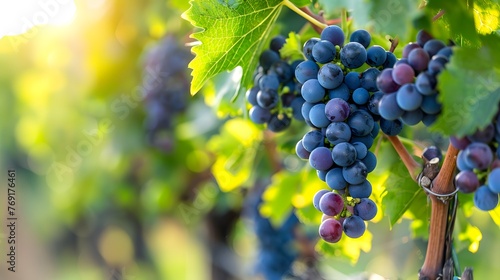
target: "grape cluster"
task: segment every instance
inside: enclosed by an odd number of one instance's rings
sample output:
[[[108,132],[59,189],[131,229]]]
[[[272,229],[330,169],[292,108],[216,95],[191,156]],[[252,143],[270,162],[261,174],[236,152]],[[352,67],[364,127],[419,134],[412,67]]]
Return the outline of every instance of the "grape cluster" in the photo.
[[[160,41],[158,45],[149,52],[146,59],[146,69],[143,81],[144,94],[147,117],[145,123],[148,139],[151,144],[167,152],[171,150],[173,145],[172,128],[173,121],[177,115],[183,112],[187,107],[190,94],[189,90],[191,78],[186,70],[189,62],[192,58],[190,51],[184,46],[173,36],[169,35]]]
[[[284,46],[286,39],[282,36],[276,36],[271,40],[269,48],[262,53],[259,58],[259,66],[254,76],[254,86],[246,92],[246,100],[251,106],[249,112],[249,116],[252,121],[257,124],[266,124],[267,128],[274,132],[279,132],[289,127],[293,118],[303,121],[302,115],[300,110],[304,101],[299,93],[301,87],[294,78],[294,69],[300,61],[295,61],[290,64],[286,61],[281,59],[279,50]]]
[[[462,193],[474,193],[474,203],[476,207],[484,211],[493,210],[497,205],[499,200],[500,186],[500,114],[498,114],[491,123],[483,129],[479,129],[473,134],[462,138],[450,137],[451,143],[458,149],[460,149],[456,161],[459,172],[455,178],[455,185]]]
[[[402,128],[400,124],[380,118],[378,111],[378,103],[384,93],[378,91],[376,81],[381,69],[392,67],[397,60],[393,54],[376,45],[370,47],[371,35],[366,30],[358,30],[352,33],[349,42],[344,45],[345,35],[339,26],[329,26],[322,31],[320,38],[313,38],[305,42],[303,49],[306,60],[297,65],[295,72],[296,80],[302,84],[301,95],[305,101],[301,111],[304,119],[311,128],[296,145],[296,154],[303,159],[308,159],[311,166],[317,170],[318,177],[325,182],[334,191],[322,190],[314,196],[314,206],[324,214],[323,221],[319,229],[319,234],[326,242],[337,242],[341,237],[343,232],[348,236],[354,238],[360,237],[365,232],[365,221],[373,219],[377,212],[377,206],[369,198],[373,189],[367,178],[368,173],[374,170],[377,162],[375,154],[369,151],[380,130],[389,133]],[[358,68],[365,69],[361,72],[356,72]]]
[[[445,68],[453,52],[452,47],[439,40],[433,38],[430,34],[422,29],[417,35],[417,42],[410,43],[404,47],[401,59],[396,62],[393,68],[387,68],[382,71],[377,79],[377,88],[385,94],[381,98],[378,106],[379,112],[382,118],[393,121],[400,119],[404,124],[411,125],[415,125],[420,122],[429,127],[436,119],[441,110],[441,104],[438,102],[437,77],[441,71]]]
[[[265,279],[277,280],[282,279],[291,274],[292,270],[292,265],[297,257],[297,253],[294,249],[295,235],[295,229],[299,223],[297,216],[293,212],[288,216],[280,227],[273,226],[269,220],[261,215],[259,209],[262,202],[262,194],[264,190],[257,188],[247,196],[245,211],[247,216],[251,219],[253,228],[259,244],[257,261],[255,265],[256,273],[260,275]]]

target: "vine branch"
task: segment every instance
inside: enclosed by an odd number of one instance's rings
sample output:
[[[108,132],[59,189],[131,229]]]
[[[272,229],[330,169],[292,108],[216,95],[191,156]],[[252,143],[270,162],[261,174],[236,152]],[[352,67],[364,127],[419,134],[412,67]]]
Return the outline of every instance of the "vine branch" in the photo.
[[[299,8],[293,4],[293,3],[288,0],[284,0],[283,2],[285,6],[286,6],[304,18],[312,24],[322,30],[327,27],[327,25],[319,20],[319,18],[315,17],[306,6],[306,8]],[[307,11],[308,9],[310,13],[304,12]]]
[[[420,279],[436,279],[443,268],[444,260],[446,237],[446,230],[447,226],[449,205],[446,201],[442,201],[433,195],[430,195],[431,203],[431,214],[428,245],[425,260],[419,274]],[[456,158],[459,150],[450,144],[447,151],[442,167],[438,175],[433,181],[433,192],[441,194],[446,194],[454,191],[453,178],[456,166]]]
[[[386,137],[387,137],[398,154],[406,167],[412,179],[416,182],[417,182],[417,177],[421,170],[421,165],[416,161],[415,160],[406,148],[402,143],[398,136],[390,136],[386,135]]]

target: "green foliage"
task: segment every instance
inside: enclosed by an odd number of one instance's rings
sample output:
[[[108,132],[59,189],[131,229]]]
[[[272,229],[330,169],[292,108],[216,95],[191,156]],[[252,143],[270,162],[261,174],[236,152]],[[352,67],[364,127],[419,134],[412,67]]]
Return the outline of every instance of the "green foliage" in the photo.
[[[476,129],[484,127],[490,122],[498,109],[498,104],[500,100],[500,64],[496,58],[496,51],[487,46],[479,49],[464,47],[455,49],[450,62],[447,66],[447,69],[440,74],[438,84],[440,92],[439,98],[443,106],[443,110],[437,121],[432,127],[433,131],[438,131],[446,135],[453,135],[462,136],[473,133]]]
[[[258,62],[259,55],[268,36],[272,26],[276,20],[282,7],[281,0],[236,2],[211,0],[195,0],[191,2],[191,8],[183,14],[184,18],[190,21],[192,25],[203,29],[193,34],[193,38],[201,42],[191,50],[197,55],[188,66],[193,70],[192,74],[191,93],[196,94],[208,79],[223,71],[232,70],[238,66],[243,67],[242,82],[245,86],[251,83],[252,74]]]
[[[299,59],[305,59],[303,54],[302,51],[302,43],[299,35],[291,31],[286,39],[286,42],[284,46],[280,50],[280,56],[284,59],[288,59],[291,61]]]

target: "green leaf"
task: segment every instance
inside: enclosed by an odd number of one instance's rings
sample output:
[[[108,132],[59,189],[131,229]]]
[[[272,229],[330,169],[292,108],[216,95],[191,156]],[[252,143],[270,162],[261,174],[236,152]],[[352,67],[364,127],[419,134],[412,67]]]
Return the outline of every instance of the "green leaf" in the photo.
[[[299,7],[303,7],[308,5],[311,4],[311,0],[290,0],[290,2],[292,2],[295,6]]]
[[[367,252],[371,251],[373,235],[370,231],[366,230],[364,234],[360,237],[355,239],[347,237],[345,234],[342,237],[339,242],[332,244],[333,243],[328,243],[320,239],[316,245],[316,250],[323,255],[338,258],[344,258],[348,260],[353,264],[357,262],[359,258],[361,251]]]
[[[274,226],[278,226],[282,224],[292,210],[292,198],[296,193],[301,181],[301,173],[293,173],[286,171],[281,171],[273,176],[271,185],[267,188],[262,197],[264,199],[260,209],[262,216],[268,218]]]
[[[286,42],[280,50],[280,56],[284,59],[288,59],[292,61],[300,59],[305,59],[302,50],[302,45],[301,40],[299,35],[293,32],[290,32],[287,39],[286,38]]]
[[[443,106],[443,110],[435,124],[431,128],[432,130],[448,135],[464,136],[475,132],[476,129],[485,127],[492,119],[498,110],[498,104],[500,100],[500,65],[496,56],[497,49],[486,46],[479,49],[467,48],[456,48],[450,62],[447,65],[447,69],[441,73],[438,79],[439,99]]]
[[[282,0],[254,1],[248,1],[192,0],[190,9],[182,15],[194,26],[203,29],[191,35],[202,44],[193,47],[192,50],[196,55],[189,65],[192,71],[191,94],[197,93],[208,79],[221,72],[234,69],[238,66],[243,67],[242,85],[247,85],[251,84],[252,74],[258,62],[259,55],[273,25],[277,18],[282,7]]]
[[[422,190],[411,178],[406,168],[395,151],[388,141],[381,143],[376,157],[380,159],[375,170],[369,176],[369,181],[372,183],[374,195],[381,197],[381,202],[385,216],[388,216],[391,228],[406,212],[415,201],[422,203],[422,198],[425,204],[425,195]]]

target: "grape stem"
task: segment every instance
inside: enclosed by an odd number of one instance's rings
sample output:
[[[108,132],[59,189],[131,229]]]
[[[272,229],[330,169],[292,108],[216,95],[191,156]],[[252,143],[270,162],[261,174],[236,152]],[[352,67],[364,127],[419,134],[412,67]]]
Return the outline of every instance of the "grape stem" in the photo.
[[[430,195],[431,203],[431,213],[428,245],[425,260],[419,274],[420,279],[436,279],[441,271],[444,263],[444,257],[446,245],[446,233],[448,218],[448,213],[449,207],[448,203],[440,200],[435,195]],[[454,191],[453,181],[456,165],[456,158],[459,150],[450,144],[447,151],[442,167],[438,175],[433,181],[433,190],[435,193],[444,194],[450,193]]]
[[[412,179],[416,182],[417,182],[417,178],[422,168],[420,164],[416,161],[415,160],[406,148],[402,143],[398,136],[387,136],[386,134],[386,138],[387,137],[398,154],[406,167]]]
[[[299,8],[293,4],[293,3],[288,0],[283,0],[283,4],[304,18],[312,24],[322,30],[327,27],[327,25],[319,20],[314,16],[310,12],[309,14],[303,10],[307,9],[308,11],[308,8]]]

